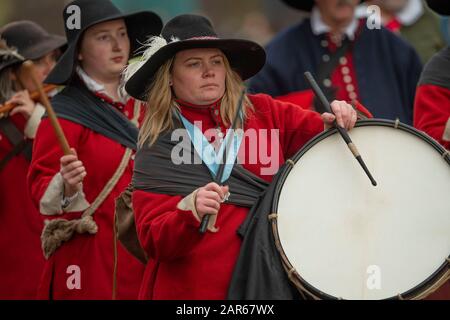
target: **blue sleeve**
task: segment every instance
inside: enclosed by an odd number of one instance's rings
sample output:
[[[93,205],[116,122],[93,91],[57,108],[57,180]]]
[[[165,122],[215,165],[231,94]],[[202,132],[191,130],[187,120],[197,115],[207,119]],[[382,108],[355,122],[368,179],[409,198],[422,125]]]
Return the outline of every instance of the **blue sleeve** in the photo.
[[[260,93],[264,93],[274,97],[282,95],[282,90],[280,86],[283,82],[281,78],[278,74],[276,69],[273,67],[269,61],[267,61],[263,69],[256,75],[249,80],[249,92],[255,94]]]

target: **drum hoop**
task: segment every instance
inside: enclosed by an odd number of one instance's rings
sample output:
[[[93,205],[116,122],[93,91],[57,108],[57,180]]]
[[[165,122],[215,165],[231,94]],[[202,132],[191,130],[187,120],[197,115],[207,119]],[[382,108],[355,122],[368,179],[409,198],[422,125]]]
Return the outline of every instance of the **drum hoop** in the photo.
[[[288,279],[292,282],[302,295],[307,294],[309,298],[317,300],[326,299],[340,300],[341,298],[333,296],[321,291],[305,281],[290,262],[282,246],[278,230],[277,216],[278,204],[282,188],[290,172],[297,162],[314,146],[321,141],[337,133],[337,129],[333,128],[319,134],[312,139],[305,145],[290,159],[286,160],[286,164],[281,168],[276,182],[277,186],[275,189],[272,206],[272,213],[269,217],[276,247],[281,257],[282,264],[288,276]],[[426,279],[408,291],[385,299],[388,300],[396,299],[403,300],[412,300],[423,299],[437,290],[450,279],[450,254],[440,267],[431,275]],[[425,133],[417,130],[411,126],[396,121],[381,119],[367,119],[358,121],[354,127],[379,126],[389,127],[402,130],[417,136],[432,146],[443,158],[450,166],[450,153],[435,140]]]

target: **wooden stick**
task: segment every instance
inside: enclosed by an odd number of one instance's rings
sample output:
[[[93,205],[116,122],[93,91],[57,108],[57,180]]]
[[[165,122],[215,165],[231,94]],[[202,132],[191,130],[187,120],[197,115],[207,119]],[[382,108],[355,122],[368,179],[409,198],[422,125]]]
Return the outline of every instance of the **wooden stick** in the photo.
[[[66,138],[55,113],[48,99],[47,95],[44,91],[42,85],[37,79],[34,72],[34,65],[32,61],[28,60],[22,64],[22,66],[31,78],[39,93],[41,102],[44,106],[51,124],[55,132],[56,136],[63,151],[64,155],[69,155],[73,154]]]

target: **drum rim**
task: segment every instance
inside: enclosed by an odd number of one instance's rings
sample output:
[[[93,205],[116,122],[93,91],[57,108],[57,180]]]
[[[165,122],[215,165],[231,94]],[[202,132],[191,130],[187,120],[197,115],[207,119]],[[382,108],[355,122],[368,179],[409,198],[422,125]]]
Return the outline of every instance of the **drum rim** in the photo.
[[[313,286],[303,279],[291,263],[283,248],[281,241],[279,237],[277,219],[271,219],[272,233],[275,239],[277,250],[281,257],[281,262],[286,271],[290,270],[290,273],[300,281],[302,287],[305,287],[305,292],[288,276],[289,280],[300,292],[305,293],[316,299],[330,299],[341,300],[342,298],[333,296],[326,293]],[[294,166],[288,164],[292,161],[295,164],[314,146],[321,141],[337,133],[337,128],[331,128],[315,136],[292,157],[285,164],[280,170],[279,174],[276,181],[277,185],[274,192],[271,210],[274,213],[278,212],[278,204],[281,192],[287,177]],[[354,127],[379,126],[389,127],[402,130],[415,135],[431,145],[443,158],[450,167],[450,155],[448,151],[435,140],[424,132],[420,131],[413,127],[398,121],[382,119],[369,119],[357,121]],[[414,287],[403,293],[385,299],[383,300],[402,299],[411,299],[424,298],[423,293],[428,289],[436,284],[439,280],[450,268],[450,253],[447,258],[437,270],[426,279]]]

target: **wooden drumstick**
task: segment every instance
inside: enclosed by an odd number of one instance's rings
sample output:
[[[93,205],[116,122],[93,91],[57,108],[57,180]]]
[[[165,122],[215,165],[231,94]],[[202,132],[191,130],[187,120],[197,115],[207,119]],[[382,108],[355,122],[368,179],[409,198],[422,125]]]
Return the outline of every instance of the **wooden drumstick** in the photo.
[[[48,99],[47,95],[44,90],[42,84],[37,79],[34,72],[34,65],[32,61],[28,60],[21,65],[29,75],[39,93],[41,102],[44,106],[48,115],[51,124],[55,132],[56,136],[63,151],[64,155],[72,155],[69,144],[59,123],[56,115]]]
[[[231,136],[228,140],[224,150],[222,163],[220,163],[218,171],[216,176],[214,180],[219,185],[221,185],[221,181],[222,179],[225,166],[227,159],[227,154],[226,156],[227,149],[228,151],[231,146],[231,142],[234,140]],[[242,109],[243,102],[245,95],[245,90],[243,90],[240,97],[238,104],[238,108],[235,115],[231,128],[232,131],[233,129],[233,135],[236,128],[238,119]],[[203,216],[199,231],[202,234],[206,232],[210,217],[210,216],[211,215],[207,214]]]
[[[370,180],[373,186],[377,186],[377,183],[371,174],[358,151],[357,147],[355,145],[352,141],[346,129],[342,127],[337,124],[335,119],[334,124],[337,130],[344,140],[348,147],[363,169]],[[305,72],[304,75],[307,81],[311,87],[317,97],[327,112],[334,114],[332,110],[329,102],[315,80],[310,72]]]

